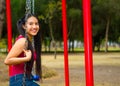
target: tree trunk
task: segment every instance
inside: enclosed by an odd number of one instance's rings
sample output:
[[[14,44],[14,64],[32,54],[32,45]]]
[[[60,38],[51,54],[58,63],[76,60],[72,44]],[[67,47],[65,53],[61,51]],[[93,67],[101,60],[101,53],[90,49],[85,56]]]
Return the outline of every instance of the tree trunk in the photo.
[[[107,46],[108,39],[108,35],[110,22],[110,18],[108,16],[106,28],[105,39],[105,52],[109,51],[108,50],[108,44]]]
[[[55,60],[56,58],[57,54],[56,56],[57,49],[56,42],[54,38],[53,33],[52,26],[51,19],[49,19],[49,25],[50,31],[50,35],[52,39],[51,43],[54,48],[54,56]]]
[[[74,52],[74,39],[72,42],[72,52]]]
[[[71,19],[69,26],[68,35],[68,39],[70,35],[71,34],[73,29],[72,30],[73,26],[73,19]]]
[[[1,39],[3,27],[4,20],[5,12],[5,0],[0,0],[0,39]]]
[[[97,46],[97,50],[99,53],[100,49],[100,41]]]

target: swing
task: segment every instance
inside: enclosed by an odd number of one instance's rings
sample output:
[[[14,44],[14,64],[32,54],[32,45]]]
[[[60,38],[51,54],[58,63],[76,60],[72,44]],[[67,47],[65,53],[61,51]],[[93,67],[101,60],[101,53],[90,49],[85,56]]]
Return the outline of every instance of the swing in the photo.
[[[26,12],[25,12],[26,14],[31,13],[34,14],[34,0],[26,0],[26,8],[25,9],[26,9]],[[35,64],[33,64],[33,70],[32,70],[32,74],[33,74],[33,80],[35,80],[35,81],[39,81],[40,77],[39,76],[35,74],[35,71],[34,71],[35,70],[35,66],[34,66]],[[25,65],[24,71],[26,69],[26,64]],[[32,44],[34,49],[34,42]],[[25,75],[25,74],[24,74]],[[25,76],[24,77],[25,77]]]

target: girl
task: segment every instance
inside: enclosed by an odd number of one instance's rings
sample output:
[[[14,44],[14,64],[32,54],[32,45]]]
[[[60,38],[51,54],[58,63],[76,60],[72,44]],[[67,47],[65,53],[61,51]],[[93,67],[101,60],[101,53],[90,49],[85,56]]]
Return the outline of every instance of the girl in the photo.
[[[32,72],[34,61],[36,64],[36,68],[35,66],[36,74],[40,76],[41,76],[41,46],[41,41],[40,26],[38,18],[35,15],[31,14],[27,14],[17,22],[17,27],[20,34],[17,39],[15,43],[10,51],[7,56],[4,62],[7,65],[11,65],[10,83],[10,86],[41,86],[39,85],[38,84],[34,82]]]

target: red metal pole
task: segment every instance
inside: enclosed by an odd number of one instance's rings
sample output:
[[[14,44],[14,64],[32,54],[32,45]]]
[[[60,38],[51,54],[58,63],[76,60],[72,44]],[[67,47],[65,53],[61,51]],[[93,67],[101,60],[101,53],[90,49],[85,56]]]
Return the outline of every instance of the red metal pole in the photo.
[[[9,52],[12,46],[12,31],[11,27],[12,29],[11,20],[11,13],[10,0],[6,0],[6,11],[7,23],[7,27],[8,41],[8,52]],[[11,66],[9,66],[9,75],[11,75]]]
[[[69,86],[69,73],[68,60],[68,53],[67,40],[67,26],[66,13],[66,0],[62,0],[62,18],[63,28],[63,32],[64,46],[64,66],[65,70],[64,68],[65,72],[65,86]]]
[[[94,86],[93,73],[93,67],[92,52],[92,36],[91,21],[91,3],[90,2],[92,1],[88,0],[83,0],[83,17],[84,21],[83,19],[84,27],[84,41],[85,55],[85,67],[86,71],[85,69],[86,75],[86,86]]]

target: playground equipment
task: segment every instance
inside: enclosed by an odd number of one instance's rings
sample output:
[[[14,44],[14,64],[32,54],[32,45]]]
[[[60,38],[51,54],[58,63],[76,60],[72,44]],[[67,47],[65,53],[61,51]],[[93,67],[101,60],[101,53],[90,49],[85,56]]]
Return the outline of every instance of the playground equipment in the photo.
[[[6,14],[7,20],[6,18],[7,22],[7,29],[8,43],[8,52],[9,52],[12,46],[12,32],[11,19],[11,11],[10,0],[6,0]],[[11,72],[11,66],[9,66],[9,75],[11,75],[10,72],[11,74],[10,70]]]
[[[92,33],[91,24],[92,26],[91,21],[91,5],[90,7],[91,3],[90,2],[92,1],[88,0],[83,0],[83,17],[84,31],[84,41],[85,55],[85,67],[86,81],[86,86],[94,86],[93,73],[93,67],[92,52]]]
[[[85,65],[86,81],[86,86],[94,86],[93,73],[93,69],[92,54],[92,37],[91,22],[91,5],[90,7],[91,3],[90,2],[92,1],[88,0],[83,0],[83,16],[84,32],[84,40],[85,56]],[[65,86],[69,86],[69,68],[68,61],[67,42],[67,27],[66,12],[66,0],[62,0],[62,13],[63,27],[64,47],[64,62],[65,78]],[[6,0],[6,9],[7,21],[8,37],[8,53],[11,48],[12,46],[12,34],[11,30],[12,32],[11,27],[12,27],[11,24],[11,13],[10,0]],[[10,68],[9,66],[9,68],[9,76],[11,71]]]

